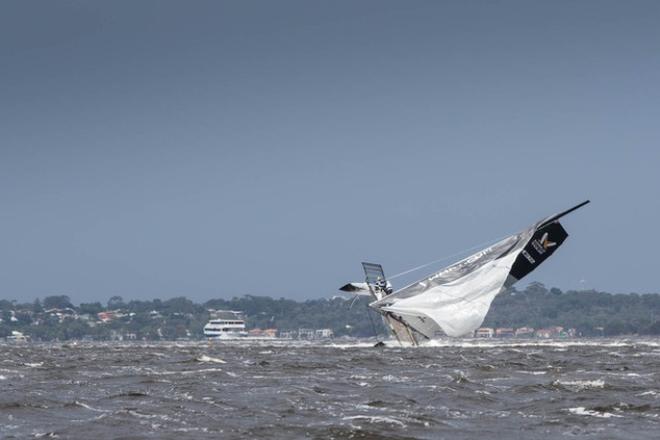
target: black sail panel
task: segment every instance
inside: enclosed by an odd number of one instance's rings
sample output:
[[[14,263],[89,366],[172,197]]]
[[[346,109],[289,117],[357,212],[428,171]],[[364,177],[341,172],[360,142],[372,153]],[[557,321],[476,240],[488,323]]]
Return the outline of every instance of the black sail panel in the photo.
[[[535,269],[551,255],[552,255],[568,236],[568,234],[558,221],[546,225],[536,230],[532,237],[516,259],[509,274],[517,280],[521,279]]]

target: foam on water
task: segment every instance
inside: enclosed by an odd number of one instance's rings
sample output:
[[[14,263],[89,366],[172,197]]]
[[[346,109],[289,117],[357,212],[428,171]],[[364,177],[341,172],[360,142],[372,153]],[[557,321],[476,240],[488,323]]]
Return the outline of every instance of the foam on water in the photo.
[[[555,347],[557,351],[569,348],[578,347],[604,347],[608,348],[617,347],[632,347],[637,346],[656,347],[660,347],[660,342],[647,340],[632,340],[628,339],[618,340],[590,339],[539,340],[535,339],[478,339],[468,338],[448,339],[429,340],[425,342],[419,347],[450,347],[473,348],[523,348],[536,347],[540,348]]]
[[[31,363],[25,363],[22,365],[33,368],[41,367],[43,366],[43,362],[35,362]]]
[[[80,407],[87,409],[91,411],[98,412],[103,412],[101,413],[109,412],[108,410],[104,410],[92,407],[89,405],[85,403],[77,401],[75,401],[74,404]]]
[[[206,362],[213,363],[224,364],[227,362],[219,358],[216,358],[205,355],[203,355],[199,357],[196,360],[200,362]]]
[[[394,418],[390,417],[379,416],[359,415],[353,416],[343,417],[343,420],[358,420],[366,421],[369,423],[379,423],[392,424],[397,425],[405,429],[406,424]]]
[[[650,390],[638,394],[636,395],[641,397],[645,396],[650,396],[656,398],[660,398],[660,392],[655,390]]]
[[[605,382],[600,379],[595,380],[558,380],[553,383],[569,388],[573,388],[578,390],[593,389],[601,389],[605,387]]]
[[[574,408],[569,408],[568,411],[573,414],[578,415],[596,417],[603,418],[622,417],[622,416],[607,412],[602,412],[593,410],[589,410],[584,407],[578,407]]]

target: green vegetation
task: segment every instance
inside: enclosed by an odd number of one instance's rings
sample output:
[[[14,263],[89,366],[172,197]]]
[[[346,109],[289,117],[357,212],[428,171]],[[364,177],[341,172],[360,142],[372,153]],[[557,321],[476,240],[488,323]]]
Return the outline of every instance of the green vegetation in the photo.
[[[497,296],[483,325],[493,327],[510,327],[517,328],[526,326],[538,328],[558,325],[567,328],[575,328],[581,336],[611,336],[629,334],[637,334],[660,335],[660,294],[615,294],[593,291],[571,291],[563,292],[558,288],[546,289],[541,283],[532,283],[523,291],[512,290]]]
[[[135,300],[126,302],[119,296],[110,297],[105,307],[100,302],[72,305],[68,296],[53,296],[27,304],[19,304],[14,301],[0,300],[0,338],[10,335],[12,331],[19,331],[35,340],[99,339],[103,340],[121,338],[154,340],[159,339],[171,340],[181,338],[199,339],[203,337],[203,327],[209,319],[209,309],[242,311],[247,317],[247,328],[276,328],[281,331],[309,328],[314,329],[331,328],[336,336],[368,336],[385,331],[376,313],[367,311],[367,300],[357,300],[351,308],[350,301],[340,298],[311,300],[299,302],[282,298],[258,297],[248,295],[228,300],[215,299],[199,305],[184,297],[178,297],[166,300],[139,301]]]
[[[209,318],[208,309],[236,310],[246,313],[248,328],[276,328],[282,331],[296,330],[300,328],[331,328],[336,336],[372,336],[376,332],[384,334],[385,330],[377,314],[368,311],[366,298],[358,298],[352,306],[350,301],[341,298],[309,300],[300,302],[282,298],[278,299],[248,295],[231,299],[214,299],[200,305],[182,297],[165,300],[156,299],[149,301],[125,301],[119,296],[111,297],[105,306],[98,302],[73,305],[66,295],[58,295],[20,305],[14,301],[0,300],[0,338],[10,335],[12,331],[20,331],[36,340],[101,339],[125,338],[152,339],[202,338],[202,328]],[[660,294],[614,294],[592,291],[562,291],[556,288],[546,289],[542,284],[532,283],[524,290],[511,290],[497,297],[483,325],[490,327],[540,327],[558,326],[573,328],[582,336],[609,336],[631,334],[660,335]]]

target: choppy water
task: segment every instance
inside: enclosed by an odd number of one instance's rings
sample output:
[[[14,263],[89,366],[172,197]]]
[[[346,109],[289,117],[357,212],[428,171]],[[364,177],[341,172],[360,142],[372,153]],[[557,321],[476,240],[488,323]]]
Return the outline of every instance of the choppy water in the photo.
[[[637,439],[660,438],[660,339],[610,339],[563,341],[447,341],[420,348],[372,348],[370,343],[221,342],[217,343],[110,343],[0,345],[0,439],[46,437],[97,439],[267,438],[272,439],[307,438],[383,438],[402,439],[547,438],[570,437]]]

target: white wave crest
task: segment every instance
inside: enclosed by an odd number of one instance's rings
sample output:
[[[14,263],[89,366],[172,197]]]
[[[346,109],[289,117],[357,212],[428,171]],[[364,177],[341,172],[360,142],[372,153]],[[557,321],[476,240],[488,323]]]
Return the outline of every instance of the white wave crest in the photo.
[[[548,373],[545,371],[534,371],[520,370],[515,371],[522,374],[537,375],[544,375]]]
[[[75,404],[81,407],[95,412],[98,412],[105,413],[110,411],[106,410],[105,410],[92,407],[89,405],[85,403],[79,401],[75,401]]]
[[[650,396],[656,398],[660,397],[660,392],[653,390],[648,390],[650,391],[646,391],[639,394],[636,395],[638,396]]]
[[[37,362],[33,363],[25,363],[22,365],[33,368],[41,367],[43,366],[43,362]]]
[[[178,373],[178,374],[187,375],[192,375],[200,373],[205,373],[222,372],[223,370],[219,368],[206,368],[208,369],[191,370],[187,370],[179,372]],[[177,372],[173,373],[177,375]]]
[[[510,349],[536,347],[542,348],[547,347],[552,347],[557,349],[561,349],[573,347],[607,347],[605,348],[644,346],[649,347],[659,347],[660,343],[652,340],[624,339],[551,339],[546,340],[524,339],[486,339],[464,338],[444,338],[431,340],[423,343],[419,347],[440,347],[445,348],[449,347],[474,348],[506,348]]]
[[[595,380],[582,380],[566,381],[558,380],[553,383],[569,388],[572,388],[577,390],[594,389],[601,389],[605,387],[605,382],[600,379]]]
[[[219,358],[215,358],[205,355],[203,355],[196,359],[199,362],[204,362],[213,363],[224,364],[227,362]]]
[[[406,427],[406,424],[394,418],[381,416],[356,415],[358,416],[351,416],[343,417],[343,420],[362,420],[366,421],[370,423],[381,423],[397,425],[404,428]]]
[[[568,411],[573,414],[578,415],[590,416],[594,417],[603,418],[611,418],[613,417],[617,418],[621,418],[622,416],[607,412],[602,412],[593,410],[589,410],[584,407],[578,407],[574,408],[569,408]]]

